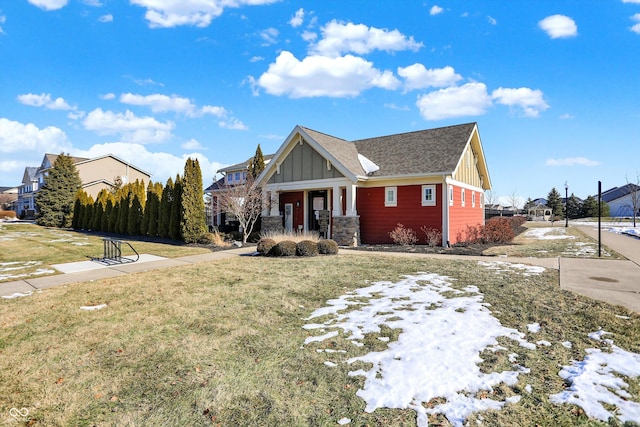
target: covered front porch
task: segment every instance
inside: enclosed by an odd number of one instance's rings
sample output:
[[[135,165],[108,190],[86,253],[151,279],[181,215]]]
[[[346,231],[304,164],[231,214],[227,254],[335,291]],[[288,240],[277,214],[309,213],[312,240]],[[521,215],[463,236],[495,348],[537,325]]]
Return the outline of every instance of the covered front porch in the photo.
[[[329,180],[292,182],[266,185],[262,190],[263,203],[262,220],[262,230],[266,232],[318,232],[322,238],[333,239],[341,246],[358,246],[360,242],[360,233],[359,218],[356,208],[356,200],[357,186],[347,179],[333,179]]]

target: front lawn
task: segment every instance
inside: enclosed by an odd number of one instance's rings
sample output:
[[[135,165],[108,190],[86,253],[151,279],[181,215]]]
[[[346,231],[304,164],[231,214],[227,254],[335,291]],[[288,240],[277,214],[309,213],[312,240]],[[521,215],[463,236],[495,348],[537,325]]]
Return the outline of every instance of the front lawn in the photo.
[[[519,338],[499,336],[495,345],[481,349],[464,363],[479,365],[475,378],[493,377],[506,372],[516,376],[514,382],[498,382],[488,389],[458,390],[455,395],[444,393],[419,404],[427,412],[430,425],[452,425],[442,405],[460,398],[472,398],[480,402],[495,401],[502,409],[477,411],[466,417],[470,425],[608,425],[588,416],[582,407],[551,402],[551,396],[566,390],[569,383],[558,375],[560,368],[585,359],[589,348],[611,353],[613,345],[630,352],[640,353],[640,315],[558,289],[558,271],[531,270],[487,259],[488,263],[429,259],[401,259],[377,254],[355,255],[345,252],[338,255],[300,258],[241,257],[54,288],[25,297],[0,300],[0,422],[38,425],[333,426],[345,423],[354,426],[416,426],[416,410],[379,408],[369,412],[361,391],[372,386],[364,376],[349,373],[372,368],[371,363],[350,359],[384,353],[412,329],[404,315],[425,313],[421,321],[414,324],[418,331],[461,331],[457,317],[475,314],[523,335]],[[406,371],[432,394],[434,385],[453,382],[451,377],[437,377],[441,367],[465,354],[455,350],[455,334],[411,355],[398,350],[398,361],[429,357],[424,371]],[[362,338],[353,338],[335,317],[336,313],[351,315],[368,325],[380,319],[379,329],[364,330]],[[640,402],[640,384],[638,377],[615,374],[626,381],[627,402]],[[403,295],[394,283],[423,271],[434,279],[418,278]],[[439,301],[419,307],[413,298],[422,293],[437,295]],[[365,295],[352,293],[382,281],[391,282]],[[614,344],[588,335],[601,329]],[[332,312],[343,297],[355,303]],[[387,297],[389,302],[376,312],[369,307]],[[441,315],[447,307],[452,309],[450,317]],[[25,409],[26,417],[10,409]],[[393,326],[402,317],[404,328]],[[604,405],[614,415],[617,408]],[[392,316],[389,306],[396,304]],[[387,370],[378,375],[386,379]]]

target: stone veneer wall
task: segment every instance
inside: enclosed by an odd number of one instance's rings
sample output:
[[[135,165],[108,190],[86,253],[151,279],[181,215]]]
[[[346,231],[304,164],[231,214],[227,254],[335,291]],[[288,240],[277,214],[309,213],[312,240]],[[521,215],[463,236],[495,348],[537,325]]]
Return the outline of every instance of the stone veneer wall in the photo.
[[[261,232],[273,232],[278,233],[283,231],[282,220],[282,216],[263,216],[261,219]]]
[[[359,216],[334,216],[332,219],[333,223],[332,238],[338,245],[345,246],[360,246],[360,233]]]

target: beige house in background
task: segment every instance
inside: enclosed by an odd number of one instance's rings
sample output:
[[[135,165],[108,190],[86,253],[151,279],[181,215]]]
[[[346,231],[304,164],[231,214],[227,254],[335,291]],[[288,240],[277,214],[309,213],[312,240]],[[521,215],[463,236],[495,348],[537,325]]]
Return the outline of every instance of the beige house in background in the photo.
[[[82,182],[82,189],[95,199],[102,189],[110,189],[117,178],[121,179],[123,184],[139,181],[149,182],[151,175],[139,168],[111,154],[93,158],[72,157]],[[48,171],[53,165],[58,155],[54,154],[45,154],[40,167],[25,167],[22,184],[19,188],[16,210],[18,216],[34,217],[36,212],[35,201],[38,191],[44,184]]]

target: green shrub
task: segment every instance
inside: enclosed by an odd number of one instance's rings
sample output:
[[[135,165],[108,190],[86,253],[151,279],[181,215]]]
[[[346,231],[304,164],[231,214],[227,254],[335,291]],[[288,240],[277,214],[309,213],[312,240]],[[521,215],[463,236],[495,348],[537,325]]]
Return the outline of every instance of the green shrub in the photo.
[[[283,256],[281,257],[290,256],[295,256],[296,252],[296,243],[292,241],[287,240],[276,243],[269,252],[269,256]]]
[[[316,256],[319,252],[317,243],[309,240],[304,240],[296,244],[296,256]]]
[[[272,239],[268,238],[263,238],[258,241],[257,246],[257,252],[264,256],[268,255],[269,253],[276,244],[276,241]]]
[[[328,239],[322,239],[317,242],[317,247],[320,254],[330,255],[334,255],[338,253],[339,248],[337,244],[334,240]]]

